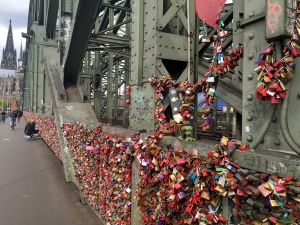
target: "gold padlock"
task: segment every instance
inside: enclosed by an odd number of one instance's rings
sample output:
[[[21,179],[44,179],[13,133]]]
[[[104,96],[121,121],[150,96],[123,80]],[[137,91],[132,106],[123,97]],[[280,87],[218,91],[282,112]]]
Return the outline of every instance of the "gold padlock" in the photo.
[[[203,36],[201,42],[204,43],[210,43],[211,41],[209,40],[211,39],[207,37],[209,36]]]

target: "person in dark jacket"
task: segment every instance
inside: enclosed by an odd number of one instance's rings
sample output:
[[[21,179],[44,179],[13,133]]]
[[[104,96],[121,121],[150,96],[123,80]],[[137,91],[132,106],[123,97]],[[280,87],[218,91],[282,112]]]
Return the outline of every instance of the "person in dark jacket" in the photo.
[[[14,109],[14,111],[12,111],[10,115],[11,121],[11,127],[17,126],[16,125],[17,113]]]
[[[38,131],[40,131],[35,128],[36,122],[34,121],[32,122],[28,122],[25,127],[24,132],[28,139],[30,139],[36,134],[38,134]]]
[[[1,112],[2,122],[5,123],[6,113],[4,110]]]
[[[17,115],[18,121],[18,123],[20,123],[20,119],[21,119],[23,115],[23,111],[19,110],[21,111],[18,111]]]

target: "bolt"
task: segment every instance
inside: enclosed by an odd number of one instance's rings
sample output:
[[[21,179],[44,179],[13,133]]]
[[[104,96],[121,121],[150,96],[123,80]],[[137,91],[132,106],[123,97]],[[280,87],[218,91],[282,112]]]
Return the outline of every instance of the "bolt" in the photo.
[[[253,116],[252,115],[248,115],[247,119],[248,121],[252,121],[253,120]]]
[[[281,141],[278,139],[277,138],[274,142],[274,144],[278,146],[281,145]]]
[[[252,135],[251,135],[247,136],[247,138],[248,142],[252,142],[253,140],[253,139]]]
[[[249,101],[253,100],[253,95],[251,94],[250,93],[247,97],[247,98]]]
[[[159,52],[158,55],[161,56],[163,54]]]
[[[248,55],[248,59],[250,60],[254,58],[254,53],[252,52],[251,51]]]
[[[248,36],[250,40],[254,38],[255,36],[254,32],[249,33],[249,36]]]
[[[251,80],[255,77],[254,76],[251,72],[248,76],[248,79]]]
[[[158,27],[160,29],[164,28],[163,27],[162,24],[159,24]]]

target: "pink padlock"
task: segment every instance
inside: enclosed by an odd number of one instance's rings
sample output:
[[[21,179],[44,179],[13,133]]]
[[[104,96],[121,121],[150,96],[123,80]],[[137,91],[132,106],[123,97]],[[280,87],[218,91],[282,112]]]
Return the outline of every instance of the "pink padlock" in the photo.
[[[219,29],[218,32],[218,36],[221,38],[227,35],[227,31],[223,30],[224,29]]]

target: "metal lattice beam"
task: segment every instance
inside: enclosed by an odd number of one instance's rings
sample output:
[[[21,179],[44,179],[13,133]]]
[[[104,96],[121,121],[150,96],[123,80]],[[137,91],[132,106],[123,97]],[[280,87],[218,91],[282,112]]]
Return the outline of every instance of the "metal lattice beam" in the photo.
[[[92,31],[94,27],[94,22],[98,13],[99,5],[100,7],[101,0],[79,0],[77,13],[75,19],[73,27],[73,31],[69,41],[68,49],[65,61],[64,68],[64,79],[65,83],[71,83],[75,84],[77,81],[85,54]]]

